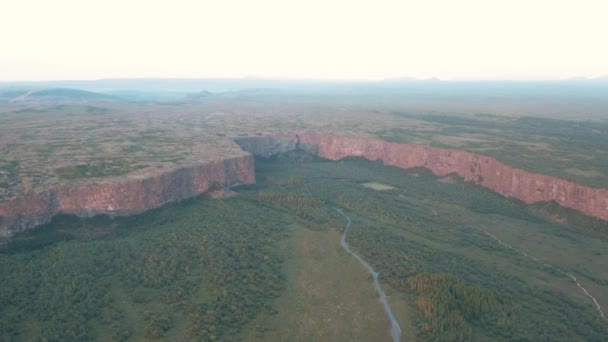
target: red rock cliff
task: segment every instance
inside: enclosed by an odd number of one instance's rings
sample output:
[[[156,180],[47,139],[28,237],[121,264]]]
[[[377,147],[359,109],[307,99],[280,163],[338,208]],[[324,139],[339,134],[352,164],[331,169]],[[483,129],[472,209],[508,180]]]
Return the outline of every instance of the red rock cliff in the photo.
[[[493,158],[464,151],[437,148],[421,145],[391,143],[376,139],[342,136],[303,135],[298,137],[251,137],[237,141],[242,148],[255,154],[266,156],[295,149],[303,149],[330,160],[336,160],[351,156],[358,156],[373,160],[382,160],[384,164],[402,168],[425,167],[440,176],[455,173],[467,180],[474,182],[506,196],[516,198],[528,203],[543,201],[554,201],[563,206],[578,210],[588,215],[608,220],[608,189],[596,189],[551,176],[533,173],[507,165]],[[141,212],[168,203],[192,197],[207,191],[216,184],[221,187],[237,183],[249,184],[255,182],[253,158],[249,154],[159,174],[134,177],[119,181],[107,181],[89,185],[58,188],[26,195],[0,203],[0,242],[9,238],[18,232],[48,222],[56,213],[71,213],[83,216],[90,216],[101,213],[123,215]]]
[[[69,187],[61,187],[41,192],[28,194],[0,204],[0,241],[8,239],[18,232],[48,222],[56,213],[71,213],[83,216],[90,216],[101,213],[120,215],[132,214],[158,207],[166,203],[182,200],[203,193],[216,186],[222,187],[238,183],[250,184],[255,182],[253,159],[250,154],[206,163],[197,166],[187,167],[164,173],[139,176],[116,181],[106,181],[95,184]]]
[[[360,156],[370,160],[382,160],[384,164],[404,168],[423,167],[440,176],[455,173],[467,180],[481,185],[505,196],[516,198],[528,203],[543,201],[554,201],[565,207],[575,209],[584,213],[601,219],[608,220],[608,189],[597,189],[555,177],[530,172],[510,166],[493,158],[465,151],[437,148],[421,145],[392,143],[376,139],[355,137],[337,136],[301,135],[299,139],[301,144],[313,145],[318,147],[318,156],[332,160],[336,160],[351,156]],[[289,137],[293,142],[297,138]]]

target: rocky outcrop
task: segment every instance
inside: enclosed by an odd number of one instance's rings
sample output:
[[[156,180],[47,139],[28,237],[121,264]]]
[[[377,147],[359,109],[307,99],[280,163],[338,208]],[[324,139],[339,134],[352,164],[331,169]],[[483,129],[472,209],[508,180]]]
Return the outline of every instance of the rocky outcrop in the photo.
[[[189,198],[211,190],[216,190],[238,184],[250,184],[256,182],[252,155],[245,153],[241,156],[205,163],[197,166],[185,167],[164,173],[148,175],[141,175],[121,180],[108,180],[88,185],[60,187],[36,193],[30,193],[0,204],[0,242],[8,239],[16,233],[50,221],[52,217],[58,213],[69,213],[81,216],[91,216],[103,213],[113,215],[125,215],[137,213],[169,203]]]
[[[604,220],[608,220],[608,189],[597,189],[555,177],[530,172],[502,163],[494,158],[465,151],[438,148],[422,145],[392,143],[376,139],[358,137],[338,136],[302,135],[297,137],[287,137],[265,138],[256,142],[252,140],[242,147],[256,155],[267,156],[277,150],[274,146],[297,146],[296,142],[304,146],[316,146],[320,157],[332,160],[337,160],[351,156],[358,156],[371,160],[381,160],[386,165],[404,168],[425,167],[440,177],[454,173],[465,179],[478,184],[505,196],[516,198],[527,203],[546,201],[554,201],[561,205]],[[270,146],[267,150],[264,146]]]

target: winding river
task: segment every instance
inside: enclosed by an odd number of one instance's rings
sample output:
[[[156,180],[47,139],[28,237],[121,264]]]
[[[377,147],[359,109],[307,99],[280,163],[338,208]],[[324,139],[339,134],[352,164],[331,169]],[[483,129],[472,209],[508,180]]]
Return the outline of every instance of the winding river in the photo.
[[[335,210],[343,216],[344,216],[347,221],[344,228],[341,238],[341,245],[346,252],[347,252],[360,262],[369,272],[372,276],[376,291],[383,305],[391,324],[391,333],[393,338],[393,342],[399,342],[401,335],[401,329],[388,303],[386,296],[379,283],[378,278],[378,273],[362,258],[351,250],[346,240],[346,236],[348,232],[351,222],[350,217],[341,210],[337,208],[332,208]]]

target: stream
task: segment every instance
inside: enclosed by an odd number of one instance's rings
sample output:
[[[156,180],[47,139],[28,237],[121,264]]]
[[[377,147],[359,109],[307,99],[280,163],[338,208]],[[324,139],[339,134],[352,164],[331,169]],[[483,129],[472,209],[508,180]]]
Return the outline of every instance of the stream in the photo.
[[[379,283],[378,278],[378,273],[362,258],[351,250],[346,240],[346,236],[348,232],[351,222],[350,217],[338,208],[332,208],[346,218],[347,221],[344,228],[341,238],[341,245],[346,252],[347,252],[360,262],[369,272],[372,276],[376,291],[383,305],[391,324],[391,333],[393,338],[393,342],[399,342],[401,335],[401,329],[388,303],[386,296]]]

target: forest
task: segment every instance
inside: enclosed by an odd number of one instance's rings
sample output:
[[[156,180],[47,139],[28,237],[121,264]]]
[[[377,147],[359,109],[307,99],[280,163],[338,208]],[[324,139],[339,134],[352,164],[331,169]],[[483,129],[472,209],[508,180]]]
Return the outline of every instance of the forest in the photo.
[[[0,294],[0,340],[47,341],[128,340],[134,338],[198,339],[204,341],[227,340],[246,322],[260,312],[271,311],[270,300],[279,295],[283,282],[280,267],[282,260],[273,247],[283,236],[287,218],[281,213],[263,208],[241,199],[218,201],[199,198],[136,216],[112,219],[105,217],[86,219],[63,216],[27,235],[21,237],[0,254],[0,263],[3,275],[0,283],[3,289]]]
[[[601,340],[608,336],[608,322],[601,319],[592,303],[569,278],[555,268],[574,273],[600,300],[607,300],[608,276],[605,270],[607,224],[548,203],[529,206],[450,176],[439,178],[422,169],[403,170],[356,158],[333,162],[316,160],[294,163],[288,158],[256,159],[257,184],[235,188],[238,196],[217,200],[201,197],[133,216],[112,218],[101,216],[87,219],[59,215],[49,224],[18,236],[12,243],[0,249],[0,264],[2,271],[0,299],[0,341],[183,340],[215,341],[236,340],[254,318],[277,315],[274,302],[283,295],[286,281],[285,256],[279,247],[292,233],[287,227],[293,224],[316,231],[342,230],[345,222],[331,207],[341,207],[353,219],[347,242],[378,271],[382,285],[408,298],[418,341],[473,341],[496,340],[544,341]],[[493,234],[553,266],[543,266],[496,242],[487,234]],[[391,185],[381,192],[362,185],[370,181]],[[557,214],[567,220],[551,221]],[[561,256],[564,249],[570,251],[568,258]]]

